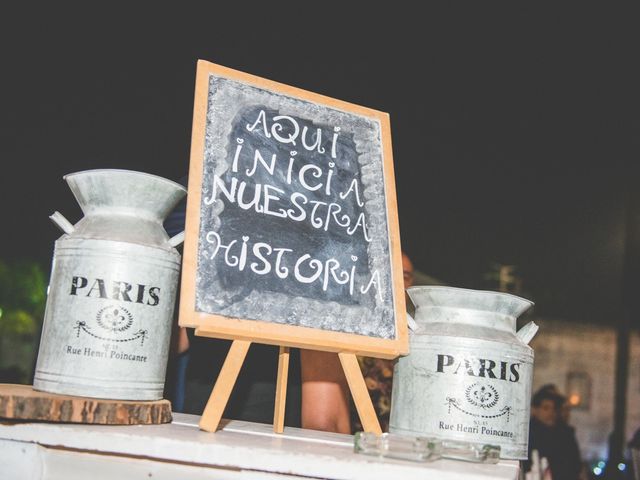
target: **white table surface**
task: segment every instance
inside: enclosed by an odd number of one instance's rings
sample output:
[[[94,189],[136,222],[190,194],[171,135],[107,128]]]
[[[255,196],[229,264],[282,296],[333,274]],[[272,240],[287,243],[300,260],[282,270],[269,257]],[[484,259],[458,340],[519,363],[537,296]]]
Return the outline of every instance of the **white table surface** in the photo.
[[[424,463],[379,458],[353,453],[353,436],[289,428],[282,434],[273,434],[272,426],[238,421],[224,421],[224,429],[213,434],[198,430],[199,416],[176,414],[171,424],[140,426],[112,426],[42,423],[0,423],[0,479],[58,479],[87,478],[94,480],[105,478],[176,479],[180,478],[271,479],[302,478],[411,480],[416,479],[452,480],[457,479],[518,479],[519,462],[502,460],[497,464],[489,465],[447,460]]]

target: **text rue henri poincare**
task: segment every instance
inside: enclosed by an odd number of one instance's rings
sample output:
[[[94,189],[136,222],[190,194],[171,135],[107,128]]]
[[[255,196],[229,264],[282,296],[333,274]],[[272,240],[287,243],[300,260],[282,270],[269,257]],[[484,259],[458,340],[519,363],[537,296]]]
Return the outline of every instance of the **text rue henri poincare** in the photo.
[[[146,363],[148,359],[148,356],[134,353],[128,353],[119,351],[117,346],[105,344],[103,350],[99,350],[89,347],[78,347],[70,345],[66,345],[64,348],[64,353],[71,355],[81,356],[99,359],[112,360],[122,360]]]
[[[244,151],[249,143],[238,137],[230,168],[223,176],[213,174],[210,194],[203,199],[204,206],[211,206],[220,201],[226,201],[244,210],[252,210],[261,215],[277,217],[293,222],[306,222],[319,232],[341,230],[358,241],[371,242],[360,183],[355,176],[347,183],[342,182],[339,190],[335,190],[336,159],[339,155],[338,140],[341,130],[338,126],[328,133],[321,128],[310,134],[308,126],[301,127],[295,118],[285,115],[270,116],[261,109],[255,120],[242,128],[247,135],[258,135],[292,147],[286,158],[278,158],[277,154],[254,148],[252,152]],[[212,248],[210,261],[221,255],[225,264],[240,271],[249,270],[257,275],[273,275],[282,280],[290,277],[302,284],[316,284],[326,292],[330,285],[339,285],[351,294],[366,294],[372,289],[380,301],[384,301],[380,274],[377,269],[360,276],[356,270],[357,255],[347,256],[351,263],[346,265],[334,257],[316,258],[309,252],[296,252],[285,245],[273,245],[265,241],[252,243],[249,235],[231,239],[222,238],[217,231],[208,230],[203,238]],[[326,161],[321,164],[304,162],[304,151],[322,154]],[[252,179],[258,171],[266,173],[273,183],[257,183]],[[330,138],[330,147],[323,146],[323,135]],[[349,216],[346,211],[357,212]],[[348,201],[351,208],[344,208]]]

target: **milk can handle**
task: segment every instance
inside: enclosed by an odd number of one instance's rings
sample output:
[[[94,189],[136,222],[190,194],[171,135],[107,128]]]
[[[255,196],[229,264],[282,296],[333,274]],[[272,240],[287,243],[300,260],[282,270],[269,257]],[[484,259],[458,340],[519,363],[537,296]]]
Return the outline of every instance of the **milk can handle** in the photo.
[[[417,331],[418,329],[418,325],[417,323],[412,316],[412,315],[407,312],[406,314],[407,316],[407,322],[408,326],[411,331]]]
[[[60,212],[56,211],[48,217],[65,233],[71,235],[75,229],[75,228]]]
[[[532,321],[523,326],[516,334],[516,335],[524,344],[528,344],[538,331],[539,326]]]
[[[169,239],[169,244],[174,248],[178,246],[184,242],[184,235],[185,237],[184,231],[182,231]]]

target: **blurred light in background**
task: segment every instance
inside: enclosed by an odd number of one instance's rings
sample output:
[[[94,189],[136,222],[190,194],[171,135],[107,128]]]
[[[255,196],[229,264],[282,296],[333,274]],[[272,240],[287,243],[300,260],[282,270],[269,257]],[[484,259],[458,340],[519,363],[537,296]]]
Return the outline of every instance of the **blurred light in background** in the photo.
[[[567,374],[566,389],[568,401],[571,407],[585,410],[589,410],[591,401],[591,380],[589,374],[585,372],[570,372]]]

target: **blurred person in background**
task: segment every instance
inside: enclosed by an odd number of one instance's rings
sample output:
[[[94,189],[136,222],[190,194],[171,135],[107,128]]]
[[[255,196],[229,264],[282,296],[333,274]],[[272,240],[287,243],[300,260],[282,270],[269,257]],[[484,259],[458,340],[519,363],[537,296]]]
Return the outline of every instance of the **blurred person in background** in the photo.
[[[564,442],[575,445],[574,455],[579,459],[580,459],[580,455],[579,449],[575,432],[575,427],[569,424],[571,411],[571,405],[567,397],[561,393],[555,384],[550,383],[542,386],[539,390],[547,390],[557,394],[560,401],[560,405],[558,408],[558,421],[557,426],[559,431],[558,434],[566,438]],[[590,477],[587,472],[587,466],[580,460],[581,464],[581,467],[579,477],[582,480],[586,480]]]
[[[533,450],[537,450],[540,457],[545,457],[549,464],[553,480],[582,480],[584,473],[574,428],[567,424],[568,416],[566,411],[563,416],[564,407],[567,402],[565,397],[559,393],[558,389],[554,385],[548,384],[542,387],[533,395],[532,402],[529,435],[529,459]],[[531,464],[529,460],[524,466],[526,471],[531,470]]]

